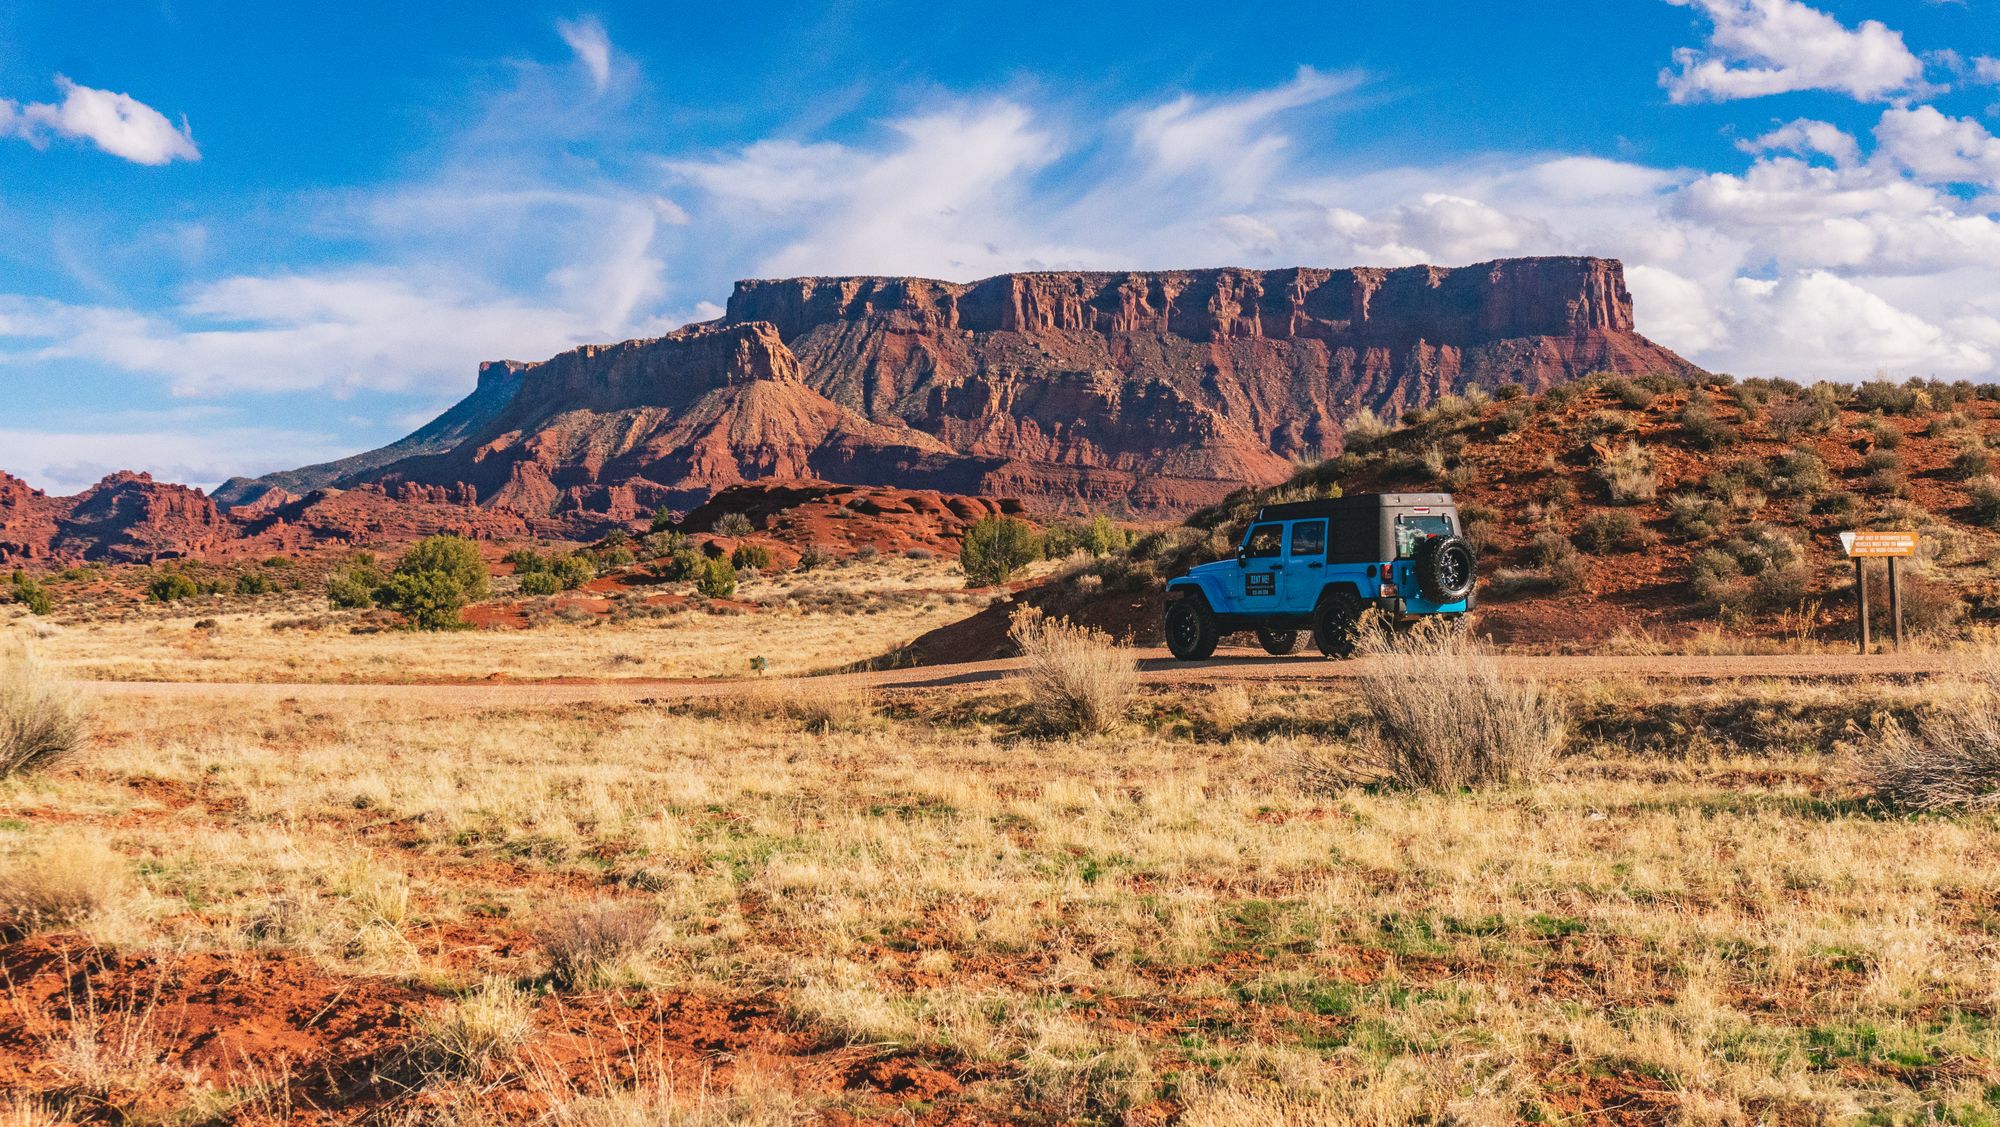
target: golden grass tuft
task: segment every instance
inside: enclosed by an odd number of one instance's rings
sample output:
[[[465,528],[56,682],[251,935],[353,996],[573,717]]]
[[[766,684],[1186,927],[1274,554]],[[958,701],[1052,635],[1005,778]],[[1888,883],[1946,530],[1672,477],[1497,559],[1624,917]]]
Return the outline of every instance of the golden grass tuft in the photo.
[[[1108,732],[1124,722],[1139,684],[1136,664],[1129,650],[1119,647],[1103,632],[1044,616],[1037,608],[1026,607],[1014,613],[1009,634],[1028,661],[1027,674],[1028,690],[1036,715],[1043,725],[1058,732],[1097,734]]]
[[[97,838],[76,834],[68,834],[44,840],[37,850],[0,869],[0,938],[13,939],[42,931],[71,927],[83,922],[114,898],[125,882],[125,861]]]
[[[1358,683],[1375,728],[1363,743],[1363,768],[1402,787],[1440,791],[1531,782],[1543,776],[1568,737],[1569,721],[1566,705],[1533,679],[1503,677],[1491,653],[1480,642],[1448,623],[1426,623],[1404,633],[1364,631],[1360,649],[1366,661]]]
[[[412,1059],[430,1078],[468,1078],[481,1076],[492,1066],[512,1060],[533,1032],[532,1003],[529,996],[505,980],[491,977],[439,1014],[427,1015],[420,1023],[420,1034],[410,1051]]]
[[[1899,810],[1930,812],[1970,812],[2000,809],[2000,649],[1984,647],[1964,662],[1963,670],[1974,687],[1968,698],[1921,714],[1909,728],[1893,722],[1886,727],[1862,766],[1864,774],[1877,800]]]
[[[76,755],[84,745],[87,733],[86,719],[72,692],[66,692],[49,678],[27,650],[18,649],[0,654],[0,777],[48,769]]]

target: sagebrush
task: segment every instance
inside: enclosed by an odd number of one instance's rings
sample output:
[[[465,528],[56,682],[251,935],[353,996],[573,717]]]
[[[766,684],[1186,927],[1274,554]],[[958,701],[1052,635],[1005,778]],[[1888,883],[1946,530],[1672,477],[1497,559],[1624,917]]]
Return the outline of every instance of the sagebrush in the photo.
[[[1136,664],[1129,650],[1116,645],[1104,632],[1073,624],[1065,619],[1050,619],[1034,608],[1022,608],[1013,618],[1009,634],[1027,659],[1028,688],[1037,715],[1044,725],[1060,732],[1105,733],[1123,722],[1139,683]]]

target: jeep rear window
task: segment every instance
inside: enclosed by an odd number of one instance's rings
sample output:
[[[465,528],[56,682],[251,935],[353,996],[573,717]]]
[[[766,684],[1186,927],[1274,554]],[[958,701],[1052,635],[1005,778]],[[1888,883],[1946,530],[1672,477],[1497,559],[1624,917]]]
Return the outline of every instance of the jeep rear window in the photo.
[[[1450,519],[1443,515],[1402,515],[1395,518],[1396,545],[1399,558],[1408,558],[1414,556],[1417,545],[1431,536],[1450,536],[1453,532]]]
[[[1327,526],[1325,520],[1294,523],[1291,538],[1290,555],[1294,557],[1315,557],[1324,555],[1326,548],[1326,530]]]
[[[1256,525],[1251,531],[1246,542],[1246,556],[1250,558],[1265,558],[1279,556],[1281,549],[1283,525],[1276,524]]]

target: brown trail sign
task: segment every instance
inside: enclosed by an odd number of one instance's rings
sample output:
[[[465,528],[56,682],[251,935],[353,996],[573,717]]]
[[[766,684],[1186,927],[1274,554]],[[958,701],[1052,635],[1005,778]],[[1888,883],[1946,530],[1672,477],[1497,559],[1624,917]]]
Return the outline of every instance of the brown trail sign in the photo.
[[[1900,651],[1903,644],[1903,630],[1897,559],[1914,555],[1918,546],[1917,533],[1905,531],[1846,531],[1839,534],[1843,549],[1854,561],[1858,612],[1860,653],[1867,654],[1870,648],[1869,604],[1865,582],[1864,563],[1869,558],[1887,558],[1891,620],[1893,624],[1895,648]]]

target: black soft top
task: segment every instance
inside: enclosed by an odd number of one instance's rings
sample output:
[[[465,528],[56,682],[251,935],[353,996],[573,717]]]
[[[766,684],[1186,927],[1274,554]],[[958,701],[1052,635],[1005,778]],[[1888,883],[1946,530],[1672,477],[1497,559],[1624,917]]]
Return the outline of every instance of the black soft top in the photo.
[[[1382,510],[1418,507],[1455,507],[1450,493],[1380,493],[1376,494],[1360,494],[1333,499],[1323,499],[1262,506],[1255,517],[1256,521],[1277,521],[1336,516],[1344,514],[1371,514]]]

